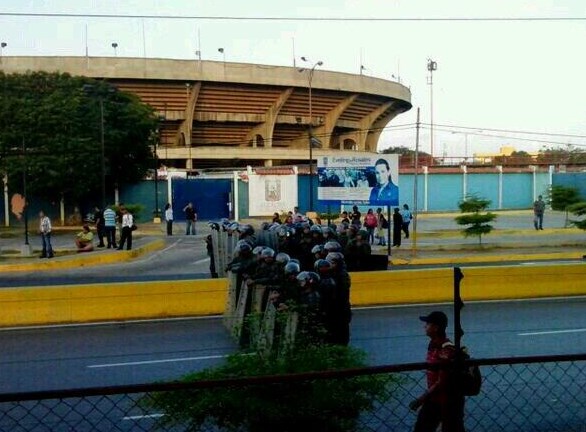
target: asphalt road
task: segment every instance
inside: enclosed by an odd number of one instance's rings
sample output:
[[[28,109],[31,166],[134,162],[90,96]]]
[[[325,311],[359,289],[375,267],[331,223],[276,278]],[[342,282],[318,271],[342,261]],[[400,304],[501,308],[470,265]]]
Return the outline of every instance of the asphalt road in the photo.
[[[173,380],[190,371],[202,369],[219,363],[225,355],[235,351],[236,347],[223,326],[220,318],[202,318],[196,319],[102,325],[94,325],[0,331],[0,369],[2,373],[1,392],[12,392],[132,384]],[[475,358],[586,353],[586,297],[551,300],[477,303],[467,305],[463,312],[464,344],[470,347],[471,353]],[[354,310],[351,345],[366,350],[371,365],[398,364],[424,361],[427,342],[419,316],[437,308],[443,309],[451,316],[450,305],[434,305]]]
[[[162,280],[195,279],[209,278],[209,258],[207,254],[203,235],[191,236],[164,237],[167,243],[164,249],[154,252],[131,261],[101,266],[81,267],[58,270],[2,273],[0,280],[0,287],[59,285],[72,285],[94,283],[109,283],[118,282]]]
[[[1,393],[12,392],[131,384],[173,380],[186,373],[218,364],[225,355],[237,350],[218,317],[185,320],[13,330],[0,331]],[[484,380],[482,396],[469,399],[466,407],[468,431],[581,431],[586,421],[586,402],[583,390],[586,378],[580,364],[517,366],[483,367]],[[463,311],[464,341],[476,358],[586,353],[586,332],[585,297],[549,300],[477,303],[467,305]],[[21,431],[56,431],[60,430],[123,431],[150,430],[161,414],[143,410],[137,403],[138,395],[95,397],[14,404],[0,404],[0,430]],[[411,363],[423,361],[427,342],[419,316],[436,309],[445,310],[452,319],[449,304],[354,310],[351,345],[367,350],[371,365]],[[369,418],[371,430],[411,431],[415,417],[406,407],[407,402],[423,391],[424,374],[420,371],[402,375],[406,379],[394,394],[394,398],[377,409],[376,415]]]

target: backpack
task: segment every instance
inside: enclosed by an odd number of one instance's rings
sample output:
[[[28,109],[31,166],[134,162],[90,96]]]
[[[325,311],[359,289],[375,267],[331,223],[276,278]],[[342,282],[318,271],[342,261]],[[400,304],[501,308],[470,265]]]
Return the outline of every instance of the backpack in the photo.
[[[482,376],[478,365],[465,365],[463,369],[456,372],[455,379],[460,383],[463,396],[476,396],[480,393],[482,385]],[[466,348],[461,346],[459,355],[461,359],[468,360],[471,358]],[[455,345],[451,342],[447,342],[442,345],[442,347]]]
[[[387,229],[389,228],[389,224],[387,219],[383,216],[381,218],[381,226],[383,229]]]

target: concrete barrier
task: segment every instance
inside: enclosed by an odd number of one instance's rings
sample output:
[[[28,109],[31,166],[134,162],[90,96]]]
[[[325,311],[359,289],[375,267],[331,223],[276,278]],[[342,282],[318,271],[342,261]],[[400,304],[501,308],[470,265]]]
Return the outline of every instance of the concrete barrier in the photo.
[[[55,258],[50,260],[40,260],[33,258],[26,262],[0,264],[0,273],[5,272],[31,272],[41,270],[59,270],[84,267],[105,265],[131,261],[136,258],[141,256],[164,248],[166,244],[163,239],[157,239],[128,251],[129,250],[118,251],[99,249],[92,252]]]
[[[4,327],[144,319],[222,314],[226,303],[227,279],[208,279],[187,281],[165,281],[44,287],[0,289],[0,327]],[[461,288],[463,300],[494,300],[586,295],[586,265],[582,264],[560,265],[484,267],[463,268],[464,278]],[[352,273],[352,306],[448,302],[452,300],[453,286],[453,269],[438,269]]]

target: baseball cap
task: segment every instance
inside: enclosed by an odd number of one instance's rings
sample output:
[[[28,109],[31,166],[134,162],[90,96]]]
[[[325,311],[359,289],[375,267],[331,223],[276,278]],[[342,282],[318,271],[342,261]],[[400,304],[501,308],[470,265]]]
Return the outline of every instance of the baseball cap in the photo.
[[[420,316],[420,320],[427,323],[435,324],[445,329],[447,327],[448,321],[446,314],[440,311],[434,311],[429,314],[430,315],[424,316]]]

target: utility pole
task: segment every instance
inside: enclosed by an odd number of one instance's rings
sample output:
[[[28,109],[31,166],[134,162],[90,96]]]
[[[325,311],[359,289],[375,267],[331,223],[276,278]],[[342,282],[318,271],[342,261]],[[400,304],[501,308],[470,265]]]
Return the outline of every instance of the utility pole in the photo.
[[[417,225],[418,203],[418,185],[419,155],[419,147],[420,125],[420,109],[418,106],[417,110],[416,131],[415,153],[414,170],[414,192],[413,194],[414,198],[413,209],[412,216],[413,214],[412,247],[412,251],[415,256],[417,249]]]
[[[431,165],[434,165],[434,131],[433,127],[434,123],[433,114],[433,73],[437,68],[437,62],[436,62],[428,58],[427,69],[429,71],[428,84],[430,87],[430,147],[431,161]]]
[[[313,136],[313,130],[312,132],[313,124],[312,99],[312,85],[313,75],[316,67],[324,65],[322,61],[318,61],[312,65],[312,66],[309,70],[308,84],[309,110],[309,129],[308,127],[309,135],[308,139],[309,149],[309,210],[313,211],[314,207],[313,198],[313,145],[320,146],[321,142]],[[310,64],[310,61],[305,57],[301,57],[301,60]],[[298,72],[303,72],[307,69],[301,68]]]

